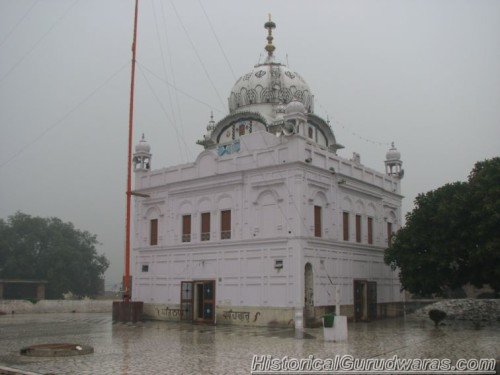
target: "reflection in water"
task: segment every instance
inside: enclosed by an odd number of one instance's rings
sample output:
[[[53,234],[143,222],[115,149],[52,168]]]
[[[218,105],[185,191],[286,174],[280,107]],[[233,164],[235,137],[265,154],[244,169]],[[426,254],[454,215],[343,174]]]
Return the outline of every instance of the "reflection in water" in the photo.
[[[30,315],[0,316],[0,363],[25,370],[40,373],[75,374],[131,374],[182,373],[249,373],[253,354],[306,358],[312,353],[318,358],[330,358],[336,354],[349,354],[357,358],[386,358],[397,355],[401,358],[493,358],[498,354],[500,326],[496,323],[477,331],[472,325],[434,327],[432,323],[426,324],[398,319],[390,319],[368,323],[349,323],[349,341],[341,343],[324,342],[322,328],[306,329],[302,332],[287,328],[212,326],[160,321],[131,324],[111,324],[111,315],[103,314],[40,314]],[[21,358],[18,348],[39,343],[76,341],[94,346],[95,353],[91,355],[68,358]]]

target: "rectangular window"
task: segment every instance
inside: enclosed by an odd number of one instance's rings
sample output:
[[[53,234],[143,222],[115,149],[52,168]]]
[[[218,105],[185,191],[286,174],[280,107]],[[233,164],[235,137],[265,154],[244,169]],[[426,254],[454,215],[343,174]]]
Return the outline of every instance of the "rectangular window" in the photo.
[[[387,236],[388,246],[391,242],[393,233],[392,228],[392,223],[388,222],[387,223]]]
[[[142,272],[148,272],[149,270],[149,265],[145,264],[143,264],[142,267]]]
[[[190,242],[191,240],[191,215],[183,215],[182,220],[182,242]]]
[[[206,241],[210,240],[210,214],[211,213],[207,212],[201,214],[201,241]]]
[[[221,239],[230,239],[231,237],[231,210],[223,210],[225,211],[221,211]]]
[[[322,232],[321,213],[321,207],[319,206],[314,206],[314,234],[316,237],[320,237],[322,236]]]
[[[356,232],[356,242],[361,243],[362,234],[361,231],[361,215],[357,215],[355,216]]]
[[[368,217],[367,221],[368,237],[368,244],[373,244],[373,218],[369,217]]]
[[[343,212],[343,240],[345,241],[349,241],[349,213],[347,212]]]
[[[157,245],[158,243],[158,219],[154,219],[150,220],[150,245]]]

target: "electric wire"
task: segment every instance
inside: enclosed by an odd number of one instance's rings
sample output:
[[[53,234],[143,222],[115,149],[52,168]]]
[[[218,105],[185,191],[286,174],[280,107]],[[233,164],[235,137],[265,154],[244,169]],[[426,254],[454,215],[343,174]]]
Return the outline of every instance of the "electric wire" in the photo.
[[[32,10],[39,1],[40,0],[35,0],[28,9],[23,15],[16,23],[13,27],[5,36],[0,43],[0,47],[4,46],[3,45],[14,32],[17,28],[31,12]]]
[[[0,86],[4,80],[25,60],[25,58],[29,56],[36,48],[50,33],[56,26],[59,23],[66,17],[73,8],[80,0],[75,0],[64,12],[61,16],[59,16],[56,20],[51,26],[32,46],[22,57],[15,62],[7,72],[0,79]]]
[[[167,119],[171,124],[178,138],[182,141],[189,156],[189,158],[192,158],[191,152],[190,152],[186,142],[184,138],[180,136],[179,131],[177,127],[172,121],[165,108],[163,104],[156,93],[150,82],[145,74],[143,69],[142,69],[141,65],[138,65],[142,75],[146,82],[149,88],[159,105],[164,114]],[[179,152],[182,152],[181,146],[179,142],[178,141]]]
[[[136,59],[136,63],[142,68],[162,82],[171,87],[178,92],[191,99],[199,103],[204,105],[210,109],[220,113],[224,113],[223,111],[199,99],[180,89],[173,84],[159,76],[155,72],[148,68]]]
[[[128,66],[130,62],[126,62],[116,71],[107,78],[74,106],[74,107],[67,112],[61,117],[44,130],[36,137],[26,144],[20,149],[16,152],[10,157],[0,164],[0,168],[4,167],[23,153],[30,147],[36,143],[44,137],[48,133],[52,130],[59,125],[91,98],[102,88]]]
[[[154,0],[151,1],[152,8],[156,34],[160,51],[162,66],[164,77],[166,79],[168,79],[163,48],[160,36],[157,18],[157,14],[154,3]],[[168,99],[172,116],[172,122],[175,127],[177,127],[176,115],[174,109],[171,92],[170,91],[170,86],[167,87]],[[188,156],[187,151],[188,150],[184,149],[184,153],[182,153],[182,149],[180,149],[180,153],[181,157],[186,157],[185,162],[189,161],[188,160]],[[180,144],[179,134],[176,131],[177,144]]]
[[[331,117],[326,109],[319,103],[318,102],[319,107],[326,113],[327,119],[332,119],[332,122],[339,128],[341,128],[355,137],[369,143],[380,146],[390,146],[391,142],[386,142],[376,141],[372,139],[367,138],[354,131],[350,128],[334,118]]]
[[[210,76],[202,59],[197,50],[197,49],[181,19],[179,14],[173,2],[171,0],[170,3],[172,6],[181,26],[183,29],[197,57],[199,62],[203,69],[207,78],[215,92],[223,108],[224,108],[224,102],[221,97],[213,81]]]
[[[174,87],[176,86],[176,76],[174,70],[173,57],[173,53],[170,47],[169,38],[169,34],[167,29],[167,25],[164,6],[163,5],[163,1],[160,1],[160,6],[162,19],[164,27],[165,37],[165,43],[167,54],[169,58],[170,72],[171,72],[172,80]],[[180,106],[178,91],[174,89],[174,93],[176,104],[178,118],[180,123],[181,135],[184,136],[184,125],[181,107]],[[170,86],[169,89],[170,91]]]
[[[229,68],[229,69],[235,81],[237,78],[234,72],[227,56],[218,37],[205,9],[202,4],[201,0],[197,0],[205,16],[213,34],[218,44],[222,54]]]

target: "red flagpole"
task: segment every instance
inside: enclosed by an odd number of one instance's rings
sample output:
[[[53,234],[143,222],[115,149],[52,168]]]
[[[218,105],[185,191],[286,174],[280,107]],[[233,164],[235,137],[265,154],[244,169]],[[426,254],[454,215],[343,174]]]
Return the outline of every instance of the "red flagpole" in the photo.
[[[125,250],[124,290],[123,299],[125,302],[129,302],[131,297],[130,288],[130,239],[131,217],[131,190],[132,178],[132,151],[133,129],[134,94],[135,75],[136,55],[137,22],[138,20],[138,0],[135,0],[134,28],[133,33],[131,76],[130,96],[129,115],[128,144],[127,176],[126,197],[126,217]]]

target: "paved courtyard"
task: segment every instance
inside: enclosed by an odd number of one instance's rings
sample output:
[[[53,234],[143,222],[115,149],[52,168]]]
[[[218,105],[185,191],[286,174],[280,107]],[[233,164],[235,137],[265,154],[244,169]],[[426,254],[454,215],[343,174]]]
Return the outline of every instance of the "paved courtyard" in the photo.
[[[349,340],[344,343],[323,342],[322,329],[307,329],[301,337],[291,329],[277,328],[249,328],[222,326],[198,326],[186,324],[152,321],[135,324],[112,324],[111,314],[49,314],[27,315],[0,315],[0,365],[45,374],[249,374],[253,354],[270,354],[278,357],[289,356],[301,358],[312,354],[320,358],[331,358],[337,354],[349,354],[358,358],[385,358],[397,355],[402,358],[499,358],[500,328],[498,324],[486,326],[476,331],[471,324],[434,328],[431,322],[425,324],[399,318],[366,323],[349,324]],[[74,357],[44,358],[20,357],[19,349],[28,345],[65,342],[90,345],[94,347],[94,354]]]

